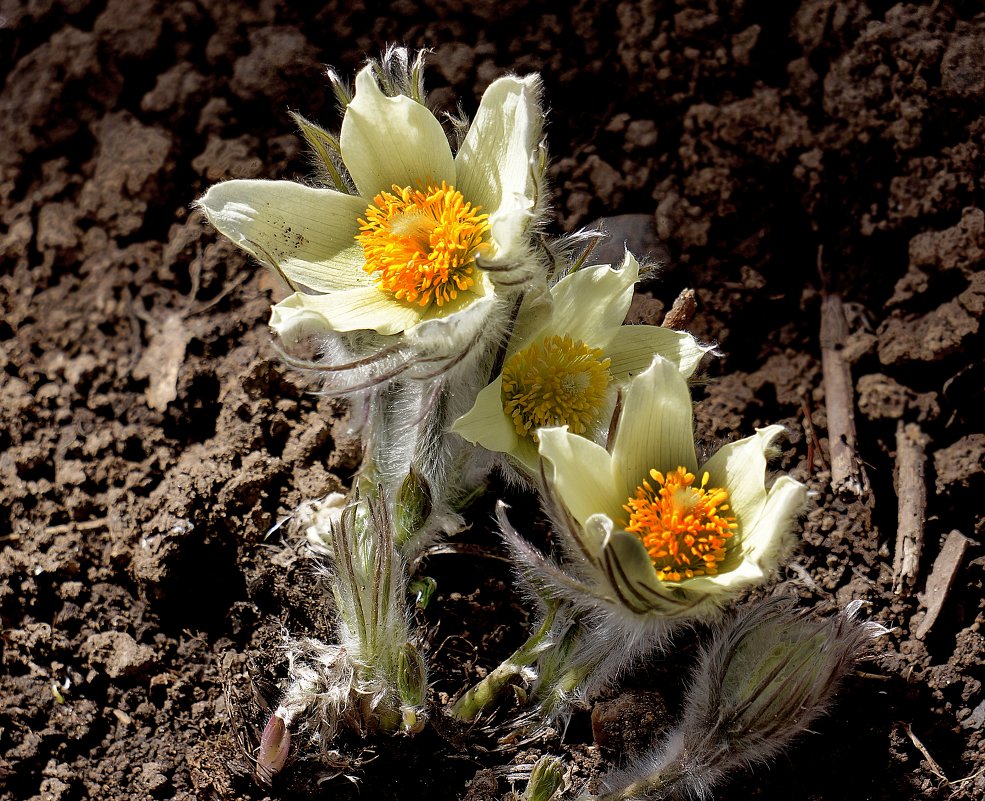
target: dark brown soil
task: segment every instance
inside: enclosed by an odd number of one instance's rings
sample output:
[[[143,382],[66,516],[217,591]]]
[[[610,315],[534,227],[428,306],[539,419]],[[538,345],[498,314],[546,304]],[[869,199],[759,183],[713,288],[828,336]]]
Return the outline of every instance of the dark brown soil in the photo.
[[[979,501],[984,489],[982,320],[985,310],[985,18],[977,1],[894,4],[875,0],[574,2],[549,15],[519,0],[314,4],[131,0],[0,0],[0,665],[0,796],[4,801],[233,798],[496,799],[509,790],[514,770],[547,751],[566,757],[572,786],[630,755],[646,736],[611,725],[602,750],[593,745],[589,711],[576,712],[565,734],[496,754],[487,735],[430,728],[418,738],[371,742],[376,759],[359,770],[361,790],[298,752],[270,790],[254,784],[249,759],[284,671],[277,648],[285,632],[330,636],[327,603],[303,553],[270,529],[303,500],[345,487],[360,456],[336,406],[276,363],[265,321],[274,283],[190,210],[211,182],[230,177],[304,178],[311,171],[287,110],[336,126],[322,63],[349,75],[389,42],[435,48],[428,82],[435,100],[472,111],[484,87],[504,72],[540,71],[546,84],[558,232],[606,218],[665,265],[640,313],[660,313],[685,286],[698,290],[694,334],[719,343],[724,357],[708,365],[698,432],[709,444],[778,421],[791,431],[783,465],[816,490],[798,554],[783,578],[809,604],[832,608],[858,597],[871,602],[870,615],[894,628],[863,672],[850,678],[831,714],[774,765],[737,778],[719,797],[777,799],[973,799],[985,793],[985,557]],[[429,627],[437,703],[521,642],[524,614],[503,561],[473,554],[435,556],[424,566],[440,587],[422,622]],[[826,292],[840,292],[849,309],[860,450],[872,488],[860,501],[836,498],[829,489],[826,404],[820,372],[820,301]],[[892,593],[898,503],[893,480],[898,420],[918,423],[928,442],[925,544],[914,596]],[[678,708],[696,634],[628,681],[628,695],[609,700],[610,720],[649,720],[657,732]],[[924,616],[922,592],[945,536],[955,528],[973,540],[935,624],[922,640],[913,633]],[[501,556],[493,535],[479,527],[459,539]],[[624,717],[627,703],[657,711]]]

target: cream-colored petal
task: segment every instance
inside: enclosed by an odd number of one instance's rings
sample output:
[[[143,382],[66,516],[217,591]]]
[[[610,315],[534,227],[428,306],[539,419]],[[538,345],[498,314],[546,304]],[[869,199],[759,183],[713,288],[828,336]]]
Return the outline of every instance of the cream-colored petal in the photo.
[[[399,302],[385,295],[373,286],[353,289],[319,295],[296,293],[277,304],[271,324],[279,334],[281,329],[291,333],[290,326],[302,321],[307,331],[315,332],[320,320],[321,330],[342,332],[360,330],[373,330],[384,335],[391,335],[403,332],[420,322],[422,312],[420,308]]]
[[[678,588],[687,594],[691,599],[699,599],[706,595],[721,600],[722,596],[732,593],[733,589],[717,580],[721,576],[701,576],[674,582],[666,582],[669,587]],[[748,583],[742,586],[749,586]]]
[[[515,428],[505,413],[502,404],[502,376],[479,392],[471,409],[464,415],[458,418],[452,426],[451,430],[469,441],[480,445],[490,451],[504,453],[511,453],[516,450],[519,439]]]
[[[594,347],[605,347],[618,330],[625,318],[632,300],[635,285],[638,279],[638,262],[627,252],[620,268],[611,268],[607,265],[588,267],[564,277],[551,291],[554,303],[553,320],[551,325],[553,332],[570,335],[574,340],[581,340]],[[652,353],[646,367],[652,362]]]
[[[606,353],[611,360],[610,373],[618,380],[625,380],[642,372],[651,365],[654,355],[659,355],[672,363],[684,377],[690,377],[709,348],[700,345],[690,334],[656,326],[642,325],[620,326],[607,346]]]
[[[536,447],[531,439],[519,435],[510,417],[506,414],[502,404],[502,376],[498,376],[495,381],[479,392],[472,408],[453,423],[451,430],[469,441],[479,445],[492,452],[507,454],[516,463],[531,477],[538,477],[540,470],[540,458]]]
[[[492,302],[493,294],[487,294],[484,284],[480,282],[470,289],[457,292],[456,298],[447,301],[440,305],[433,303],[429,305],[424,316],[425,320],[440,320],[459,315],[465,309],[470,307],[477,302],[486,299]]]
[[[607,561],[607,571],[624,605],[640,613],[645,612],[662,603],[665,589],[657,577],[651,560],[640,539],[634,535],[621,530],[614,530],[607,547],[610,557]]]
[[[722,446],[700,469],[709,473],[711,486],[722,487],[728,490],[732,509],[743,529],[754,524],[761,514],[767,499],[766,479],[767,475],[767,454],[773,442],[784,430],[782,426],[775,425],[757,430],[755,435]]]
[[[454,184],[456,174],[454,160],[443,127],[427,108],[406,96],[387,97],[379,88],[370,65],[358,72],[355,83],[355,96],[346,109],[341,129],[340,142],[343,160],[360,194],[372,200],[380,191],[390,191],[392,186],[422,186],[426,183],[439,186],[442,181]]]
[[[365,262],[362,249],[354,240],[358,230],[358,218],[365,213],[368,204],[362,198],[343,194],[333,190],[312,188],[292,181],[232,180],[212,186],[198,202],[208,219],[221,233],[262,262],[282,272],[291,283],[322,292],[369,285],[373,279],[362,269]]]
[[[294,293],[272,307],[269,325],[280,338],[287,344],[294,344],[304,340],[308,337],[326,333],[330,330],[324,317],[315,310],[308,308],[304,305],[304,298],[309,297],[301,293]]]
[[[604,549],[608,547],[612,536],[617,527],[608,515],[599,513],[590,516],[583,524],[573,531],[569,531],[565,526],[561,531],[575,538],[575,542],[568,545],[569,551],[588,557],[593,567],[603,570],[602,559]]]
[[[757,519],[745,524],[741,532],[741,539],[729,552],[717,575],[692,579],[682,583],[689,591],[733,595],[742,590],[766,582],[796,545],[795,526],[797,517],[803,512],[806,500],[806,490],[803,485],[784,475],[774,483]]]
[[[530,198],[517,194],[503,202],[498,211],[489,217],[490,233],[490,249],[479,258],[479,264],[494,266],[515,264],[519,262],[529,262],[532,258],[527,242],[527,233],[534,216],[534,203]],[[508,277],[499,283],[508,283],[516,280]]]
[[[533,203],[532,156],[539,142],[543,117],[539,104],[540,82],[536,75],[523,78],[503,77],[493,82],[484,93],[475,118],[455,159],[457,174],[457,187],[468,201],[480,206],[482,211],[489,214],[493,248],[488,257],[493,262],[502,261],[514,251],[532,215]]]
[[[604,514],[614,519],[621,515],[623,498],[613,490],[611,478],[611,457],[605,449],[583,437],[570,433],[566,427],[540,429],[539,454],[545,459],[547,476],[558,495],[576,521],[583,525],[592,514]]]
[[[507,454],[514,465],[520,467],[520,472],[524,472],[536,481],[539,477],[541,461],[537,444],[531,438],[519,437],[515,448]]]
[[[771,485],[766,503],[757,519],[748,524],[743,534],[741,546],[745,559],[756,561],[770,571],[789,553],[795,542],[794,532],[797,518],[804,512],[807,501],[806,486],[787,476],[781,476]]]
[[[691,579],[685,582],[669,582],[660,580],[655,573],[651,560],[639,538],[622,530],[616,530],[612,534],[601,562],[608,581],[617,595],[620,605],[639,615],[647,615],[685,620],[706,619],[715,615],[722,603],[720,593],[690,592]]]
[[[650,468],[666,473],[682,466],[693,472],[698,468],[693,438],[692,404],[686,382],[672,362],[657,355],[650,367],[631,381],[625,394],[613,448],[613,479],[625,498],[633,496],[637,487],[648,477]]]
[[[419,352],[432,355],[465,353],[472,350],[484,333],[491,333],[494,322],[494,312],[498,299],[493,295],[478,296],[470,292],[463,292],[454,300],[437,307],[434,303],[424,312],[421,322],[407,333]]]

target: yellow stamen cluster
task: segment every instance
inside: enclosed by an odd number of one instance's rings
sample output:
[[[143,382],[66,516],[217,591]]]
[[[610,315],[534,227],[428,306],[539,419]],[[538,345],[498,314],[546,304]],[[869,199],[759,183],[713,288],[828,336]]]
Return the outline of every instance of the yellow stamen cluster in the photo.
[[[505,412],[510,416],[519,435],[537,440],[536,432],[538,428],[567,425],[572,433],[581,434],[597,420],[610,380],[609,368],[611,361],[603,352],[567,335],[563,337],[553,335],[527,347],[507,361],[502,374],[502,399]]]
[[[726,540],[734,534],[737,524],[734,516],[728,513],[728,492],[721,488],[707,488],[709,474],[704,473],[699,487],[692,487],[696,477],[682,466],[665,475],[654,469],[648,473],[659,489],[646,480],[623,508],[629,513],[629,522],[625,530],[638,535],[649,553],[658,577],[663,580],[676,581],[703,575],[716,575],[719,563],[725,558]]]
[[[457,297],[458,293],[473,286],[477,281],[475,259],[489,231],[488,216],[465,200],[460,192],[443,182],[439,187],[428,185],[424,190],[393,185],[392,192],[380,192],[367,209],[365,219],[359,219],[360,231],[356,238],[363,248],[365,259],[364,269],[376,278],[378,285],[398,299],[425,307],[434,302],[439,306]]]

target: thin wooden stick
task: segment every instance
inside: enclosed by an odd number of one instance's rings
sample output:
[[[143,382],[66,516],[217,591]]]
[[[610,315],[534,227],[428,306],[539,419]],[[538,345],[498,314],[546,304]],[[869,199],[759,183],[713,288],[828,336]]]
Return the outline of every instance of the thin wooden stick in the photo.
[[[916,424],[905,424],[899,420],[896,433],[897,452],[896,457],[895,482],[898,499],[898,527],[893,569],[893,590],[895,594],[908,595],[916,584],[923,547],[925,515],[927,496],[925,476],[926,455],[925,450],[928,439]]]
[[[809,398],[805,390],[801,390],[800,394],[801,398],[801,408],[804,419],[804,426],[807,439],[808,475],[813,475],[814,471],[814,463],[815,457],[821,464],[823,468],[827,467],[813,421]]]
[[[102,517],[85,521],[75,521],[68,523],[49,526],[44,529],[45,535],[55,535],[67,533],[74,531],[88,531],[108,527],[109,521],[109,517]]]
[[[959,571],[965,554],[972,541],[956,530],[951,530],[934,563],[922,599],[927,611],[924,618],[914,633],[918,639],[924,639],[938,618]]]
[[[827,415],[832,488],[837,495],[860,498],[868,494],[869,482],[857,453],[857,440],[854,419],[854,394],[850,364],[842,352],[849,333],[841,298],[838,294],[825,295],[822,301],[820,335],[825,400]]]
[[[922,755],[927,760],[930,771],[936,776],[950,785],[950,783],[940,766],[921,741],[913,732],[909,723],[904,723],[904,730],[913,744]]]

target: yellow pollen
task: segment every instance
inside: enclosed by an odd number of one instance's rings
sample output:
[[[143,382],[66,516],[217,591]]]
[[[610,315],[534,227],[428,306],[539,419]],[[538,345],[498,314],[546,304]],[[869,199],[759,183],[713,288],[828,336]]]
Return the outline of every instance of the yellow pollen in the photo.
[[[611,362],[600,349],[591,347],[581,340],[575,341],[568,334],[563,337],[552,335],[544,338],[542,342],[530,345],[510,358],[504,367],[502,375],[502,399],[504,411],[511,417],[518,434],[537,441],[536,430],[542,427],[568,425],[571,432],[581,435],[595,421],[601,408],[610,379],[608,369]]]
[[[645,479],[623,508],[630,514],[626,530],[639,536],[650,556],[658,577],[663,580],[676,581],[703,575],[715,575],[725,555],[726,540],[734,534],[737,524],[735,517],[729,513],[728,492],[722,488],[708,488],[709,474],[704,473],[699,487],[692,487],[696,476],[681,466],[666,475],[652,468],[648,473],[659,489]]]
[[[488,214],[479,214],[479,208],[465,201],[460,192],[442,182],[439,188],[429,184],[423,190],[393,185],[392,192],[381,192],[367,209],[365,219],[359,219],[360,231],[356,238],[363,248],[366,272],[375,276],[378,286],[400,300],[426,307],[433,303],[440,306],[456,298],[459,292],[469,289],[477,280],[475,259],[489,231]]]

